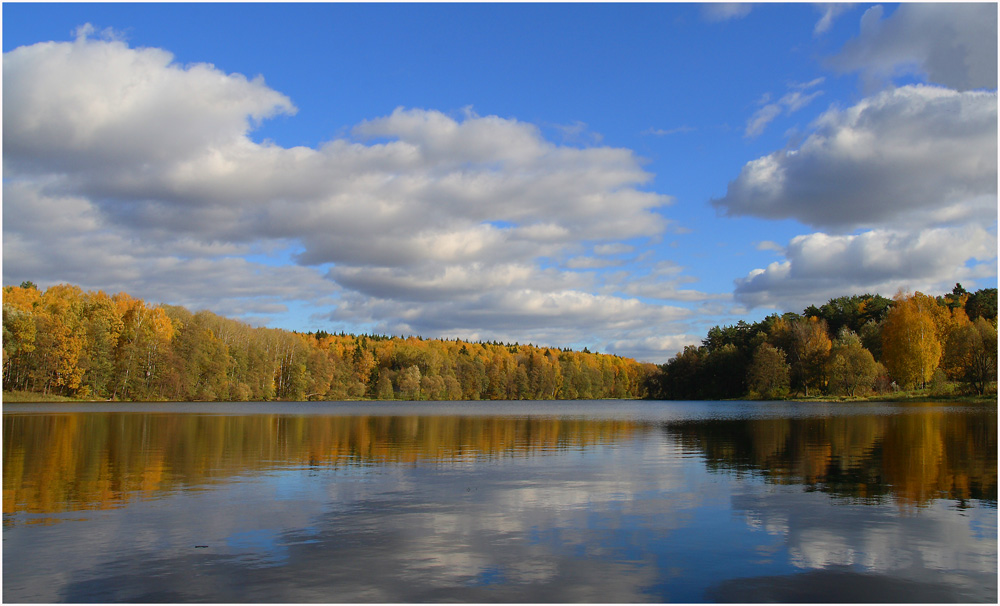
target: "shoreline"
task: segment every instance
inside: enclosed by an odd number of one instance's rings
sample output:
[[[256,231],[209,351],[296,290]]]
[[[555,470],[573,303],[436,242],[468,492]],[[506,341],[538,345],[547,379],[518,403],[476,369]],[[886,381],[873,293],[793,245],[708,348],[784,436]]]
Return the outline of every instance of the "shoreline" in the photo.
[[[921,390],[863,396],[849,396],[821,395],[805,397],[789,397],[770,401],[846,403],[928,401],[965,402],[980,404],[998,404],[998,393],[980,395],[944,394],[934,394],[926,390]],[[58,395],[21,391],[2,391],[2,403],[127,403],[131,401],[97,399],[84,399]],[[431,403],[439,400],[383,400],[362,398],[347,400],[336,400],[347,402],[410,402]],[[158,400],[153,403],[195,402],[239,404],[244,401],[226,400]],[[640,398],[596,398],[600,400],[617,401],[629,401],[644,400]],[[579,400],[565,399],[554,399],[550,400],[522,400],[545,402],[571,402]],[[454,402],[490,402],[494,400],[448,400]],[[737,400],[751,402],[765,400],[754,400],[747,398],[735,398],[721,401],[733,401]],[[283,400],[274,400],[271,402],[283,402]],[[673,400],[659,400],[666,402]]]

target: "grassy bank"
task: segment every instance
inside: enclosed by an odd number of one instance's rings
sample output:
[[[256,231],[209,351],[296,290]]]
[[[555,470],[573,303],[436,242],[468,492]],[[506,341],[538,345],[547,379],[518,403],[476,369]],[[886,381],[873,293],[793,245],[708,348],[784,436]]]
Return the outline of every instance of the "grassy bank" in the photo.
[[[789,396],[788,400],[811,402],[888,402],[929,401],[964,402],[977,403],[998,403],[998,397],[996,392],[981,395],[971,394],[965,394],[953,391],[945,391],[927,388],[929,389],[905,390],[881,394],[874,394],[866,396],[846,396],[822,395],[806,397],[797,396]]]
[[[27,391],[3,391],[2,396],[3,402],[8,403],[45,402],[77,402],[88,401],[70,397],[52,394],[44,394]]]

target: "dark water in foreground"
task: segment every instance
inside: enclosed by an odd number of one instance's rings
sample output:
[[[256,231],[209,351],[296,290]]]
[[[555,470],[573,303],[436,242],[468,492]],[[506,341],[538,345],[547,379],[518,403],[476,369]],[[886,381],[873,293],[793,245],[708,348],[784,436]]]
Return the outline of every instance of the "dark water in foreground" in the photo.
[[[805,601],[997,602],[997,408],[948,404],[855,404],[618,402],[307,404],[3,405],[3,601],[10,602],[116,601],[169,602],[598,602]]]

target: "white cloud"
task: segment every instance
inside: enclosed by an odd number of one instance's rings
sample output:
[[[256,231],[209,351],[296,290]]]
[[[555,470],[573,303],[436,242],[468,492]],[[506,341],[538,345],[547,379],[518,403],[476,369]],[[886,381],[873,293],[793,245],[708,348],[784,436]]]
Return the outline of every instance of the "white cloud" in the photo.
[[[781,114],[782,110],[780,104],[766,104],[757,111],[748,121],[745,131],[745,136],[749,137],[758,135],[762,133],[767,125]]]
[[[322,301],[330,318],[431,336],[480,334],[484,338],[571,344],[584,331],[601,343],[616,341],[638,329],[675,333],[687,310],[597,293],[593,274],[542,268],[542,263],[586,263],[580,253],[623,254],[636,248],[621,241],[660,236],[670,224],[659,211],[670,198],[640,189],[652,179],[631,150],[606,147],[566,147],[548,142],[534,125],[496,116],[479,116],[468,109],[461,118],[430,110],[401,108],[353,127],[350,135],[313,148],[254,143],[248,135],[259,120],[296,110],[290,99],[266,86],[263,79],[225,73],[208,64],[177,65],[168,51],[130,48],[118,40],[93,40],[85,32],[74,42],[37,44],[4,54],[4,280],[31,279],[42,285],[63,281],[226,313],[267,315],[299,301]]]
[[[700,5],[703,18],[711,22],[725,21],[733,19],[740,19],[748,15],[751,11],[753,7],[752,3],[740,3],[713,2]]]
[[[376,333],[437,335],[445,338],[484,339],[558,346],[591,346],[610,353],[622,353],[630,344],[649,335],[650,326],[667,335],[683,332],[683,324],[691,315],[690,311],[677,307],[647,304],[635,299],[591,294],[577,290],[495,289],[476,294],[467,293],[423,306],[397,299],[383,299],[346,292],[333,316],[333,320],[372,325]],[[587,342],[581,342],[581,326],[585,328]]]
[[[650,299],[668,301],[699,302],[730,299],[730,294],[708,293],[692,289],[685,289],[680,286],[694,279],[671,279],[655,278],[647,280],[635,280],[621,286],[619,290],[625,294]]]
[[[43,43],[15,49],[4,54],[4,165],[18,170],[47,172],[59,170],[77,174],[111,166],[120,176],[128,171],[141,171],[150,164],[174,160],[230,144],[248,132],[254,122],[282,113],[295,113],[295,108],[287,97],[268,88],[260,77],[250,80],[240,75],[227,75],[208,64],[176,65],[171,54],[158,48],[131,49],[119,41],[95,41],[82,37],[71,43]]]
[[[832,25],[834,20],[840,15],[853,7],[853,4],[845,3],[820,3],[815,5],[815,8],[824,14],[816,24],[814,28],[814,35],[819,35],[825,33]]]
[[[585,256],[570,257],[566,262],[566,267],[570,269],[584,270],[589,269],[602,269],[620,266],[624,264],[623,260],[610,259],[604,258]]]
[[[651,127],[640,133],[644,135],[667,136],[677,134],[692,132],[698,129],[684,125],[682,126],[670,129],[660,129]]]
[[[722,198],[711,201],[725,215],[797,220],[822,231],[793,238],[785,249],[770,241],[757,246],[781,253],[785,258],[736,280],[735,299],[750,308],[763,306],[795,311],[828,298],[859,292],[877,292],[889,296],[900,288],[933,292],[945,290],[956,281],[996,283],[997,159],[997,94],[969,89],[996,87],[997,17],[996,4],[902,4],[885,20],[881,5],[865,12],[859,37],[849,42],[830,64],[844,71],[861,71],[870,86],[896,76],[915,74],[956,89],[913,85],[883,90],[845,109],[834,106],[816,120],[799,148],[780,150],[747,163]],[[781,112],[779,104],[764,100],[762,109],[747,124],[747,135],[758,133]],[[827,5],[815,33],[825,31],[843,8]],[[789,109],[808,98],[787,98]],[[813,83],[790,87],[804,93]]]
[[[790,83],[788,87],[800,90],[804,90],[815,87],[825,82],[826,78],[821,76],[809,81],[800,83],[796,82]]]
[[[638,337],[633,340],[621,340],[609,344],[609,350],[616,352],[620,355],[643,361],[650,361],[656,363],[664,363],[679,352],[686,346],[701,343],[705,335],[683,334],[665,336],[650,336]]]
[[[908,74],[924,74],[931,82],[962,90],[982,88],[997,89],[997,4],[990,3],[903,3],[888,17],[883,19],[884,9],[880,4],[867,10],[861,20],[859,36],[846,44],[840,53],[831,60],[831,65],[843,71],[861,71],[870,79],[885,79]]]
[[[775,103],[766,103],[766,100],[761,100],[764,104],[748,121],[745,131],[745,136],[752,137],[761,134],[769,123],[784,113],[790,114],[798,111],[806,106],[817,97],[823,94],[822,90],[807,94],[803,94],[799,89],[788,93]],[[824,80],[819,78],[807,84],[796,86],[804,89],[816,85]],[[769,99],[768,95],[763,99]]]
[[[873,230],[854,235],[834,235],[816,233],[794,237],[786,249],[785,260],[751,272],[745,277],[736,281],[735,298],[750,307],[762,306],[797,311],[811,304],[818,304],[837,296],[866,292],[892,296],[899,288],[934,293],[947,291],[957,281],[973,283],[975,279],[996,276],[997,231],[974,225],[960,227],[938,228],[905,232],[890,230]]]
[[[711,203],[730,216],[748,215],[776,219],[793,218],[815,227],[844,230],[860,227],[915,227],[978,221],[991,223],[996,218],[997,190],[997,98],[995,93],[959,92],[929,86],[906,86],[872,96],[845,110],[832,108],[815,121],[814,130],[798,149],[778,151],[748,163],[729,185],[725,196]]]
[[[44,288],[59,282],[70,282],[88,290],[125,291],[151,301],[188,306],[194,310],[208,308],[226,315],[269,314],[284,311],[292,301],[324,301],[339,288],[315,269],[301,266],[276,266],[249,261],[240,256],[259,252],[248,244],[206,241],[184,236],[177,237],[166,246],[159,241],[147,241],[106,222],[101,211],[86,198],[75,196],[51,196],[43,194],[32,184],[14,181],[3,184],[3,272],[5,282],[16,284],[30,279]]]
[[[773,241],[765,240],[756,243],[755,246],[756,249],[762,251],[771,251],[784,254],[786,248]]]
[[[600,245],[594,247],[594,253],[600,255],[612,255],[627,254],[635,251],[635,247],[634,246],[622,243],[613,243]]]

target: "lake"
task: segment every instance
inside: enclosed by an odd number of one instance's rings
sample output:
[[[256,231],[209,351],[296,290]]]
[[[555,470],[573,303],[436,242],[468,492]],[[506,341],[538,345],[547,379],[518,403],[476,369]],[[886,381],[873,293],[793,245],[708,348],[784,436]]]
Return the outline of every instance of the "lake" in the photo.
[[[3,601],[8,602],[802,602],[997,602],[997,407],[948,403],[864,403],[571,401],[562,402],[59,404],[3,404]]]

